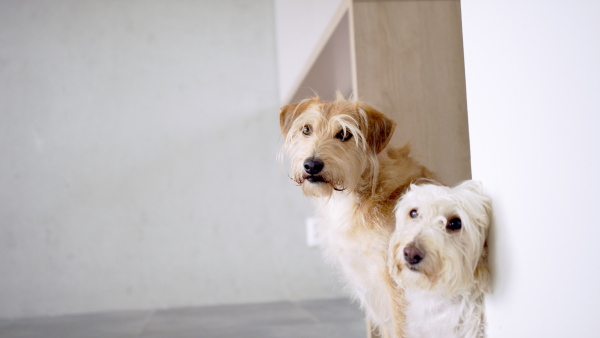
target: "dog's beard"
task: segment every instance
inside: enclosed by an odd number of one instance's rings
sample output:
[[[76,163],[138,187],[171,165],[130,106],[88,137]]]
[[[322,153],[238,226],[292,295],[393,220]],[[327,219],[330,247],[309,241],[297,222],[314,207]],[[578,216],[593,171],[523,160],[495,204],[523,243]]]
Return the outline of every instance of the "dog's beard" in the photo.
[[[346,191],[348,186],[345,181],[340,178],[336,179],[332,178],[328,173],[322,173],[315,175],[310,175],[304,172],[297,171],[296,174],[289,177],[294,181],[302,188],[303,194],[309,197],[328,197],[335,191]]]
[[[337,157],[323,156],[319,158],[326,164],[323,171],[313,176],[306,173],[302,167],[306,156],[299,156],[292,164],[293,171],[291,177],[302,189],[304,195],[311,197],[329,197],[335,192],[350,192],[355,190],[361,181],[366,179],[362,176],[370,164],[364,153],[355,152],[340,153],[343,155]]]
[[[403,261],[398,265],[399,278],[404,286],[416,288],[424,290],[431,290],[438,289],[441,283],[443,267],[440,261],[432,258],[433,257],[426,257],[421,263],[416,266],[411,266]],[[431,256],[431,252],[426,253]]]
[[[461,289],[467,289],[473,285],[473,269],[469,268],[469,262],[467,262],[456,252],[449,251],[441,252],[434,250],[425,250],[427,256],[415,267],[411,268],[407,263],[403,261],[398,266],[398,278],[404,286],[446,294],[450,295]]]
[[[390,239],[390,258],[392,262],[391,269],[392,276],[397,282],[405,287],[431,291],[441,291],[448,288],[455,281],[449,281],[448,277],[459,272],[455,270],[456,266],[450,261],[454,259],[452,254],[438,249],[444,246],[441,241],[435,241],[436,237],[424,236],[426,237],[400,236],[396,234]],[[404,249],[411,243],[418,243],[419,249],[424,255],[421,261],[416,265],[412,265],[407,262],[404,257]]]
[[[334,191],[333,187],[331,183],[321,182],[314,183],[307,180],[304,180],[301,184],[302,190],[304,195],[310,197],[323,197],[330,196]]]
[[[355,177],[360,176],[360,173],[354,172],[353,168],[333,173],[330,167],[329,170],[314,176],[311,176],[304,173],[293,179],[301,186],[304,195],[311,197],[329,197],[335,192],[352,191],[356,188],[358,181]],[[328,166],[327,161],[325,166]]]
[[[345,191],[346,189],[343,182],[335,181],[331,181],[326,178],[320,177],[319,176],[319,180],[312,180],[307,177],[298,182],[302,189],[304,195],[311,197],[327,197],[332,195],[334,191]]]

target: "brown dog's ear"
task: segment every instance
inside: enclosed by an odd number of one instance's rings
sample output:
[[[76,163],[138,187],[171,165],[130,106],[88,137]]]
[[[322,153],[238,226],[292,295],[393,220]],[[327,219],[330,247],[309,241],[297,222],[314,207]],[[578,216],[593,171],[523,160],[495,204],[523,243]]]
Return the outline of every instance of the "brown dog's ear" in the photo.
[[[294,120],[301,114],[311,105],[320,101],[319,96],[304,100],[298,103],[290,104],[285,106],[280,109],[280,126],[282,134],[285,136],[287,135],[292,125]]]
[[[362,103],[358,103],[358,108],[362,110],[366,113],[368,120],[367,127],[365,131],[365,137],[370,148],[376,153],[381,152],[388,144],[393,134],[396,124],[395,122],[369,105]]]
[[[487,294],[491,292],[491,283],[492,281],[488,263],[488,248],[486,243],[483,250],[480,258],[474,272],[474,278],[477,288],[482,292]]]
[[[295,118],[296,117],[292,115],[297,115],[295,113],[299,104],[300,103],[293,103],[295,104],[290,104],[285,106],[280,109],[280,124],[281,132],[284,136],[288,133]]]

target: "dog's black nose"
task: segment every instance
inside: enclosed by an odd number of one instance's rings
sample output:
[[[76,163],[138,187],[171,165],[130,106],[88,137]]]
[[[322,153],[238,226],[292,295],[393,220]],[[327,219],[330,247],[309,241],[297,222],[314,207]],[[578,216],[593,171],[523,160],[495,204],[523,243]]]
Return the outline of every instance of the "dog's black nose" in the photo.
[[[425,256],[426,255],[415,246],[410,244],[405,247],[403,252],[404,254],[404,260],[411,265],[416,265],[420,263]]]
[[[315,175],[322,171],[324,164],[322,161],[315,158],[310,158],[304,161],[304,168],[306,172],[307,173],[311,175]]]

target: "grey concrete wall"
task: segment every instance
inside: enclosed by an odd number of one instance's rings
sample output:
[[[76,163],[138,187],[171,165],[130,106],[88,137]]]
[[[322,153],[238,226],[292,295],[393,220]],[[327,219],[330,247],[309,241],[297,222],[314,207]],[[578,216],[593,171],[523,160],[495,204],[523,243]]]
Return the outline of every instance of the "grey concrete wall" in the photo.
[[[305,247],[303,218],[313,213],[310,205],[274,161],[279,143],[273,1],[0,1],[0,317],[19,317],[129,309],[139,309],[339,296],[340,291],[334,286],[331,269],[323,263],[318,250]]]

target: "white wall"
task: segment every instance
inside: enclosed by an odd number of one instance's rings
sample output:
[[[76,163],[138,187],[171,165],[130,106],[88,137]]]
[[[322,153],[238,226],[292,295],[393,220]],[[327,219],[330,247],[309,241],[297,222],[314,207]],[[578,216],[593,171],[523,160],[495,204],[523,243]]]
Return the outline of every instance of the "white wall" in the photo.
[[[13,1],[0,1],[0,317],[17,317],[127,309],[138,309],[338,296],[329,267],[324,265],[318,250],[305,247],[303,218],[313,213],[307,201],[274,161],[279,142],[278,103],[273,1],[77,1]]]
[[[597,309],[600,299],[600,244],[600,223],[598,216],[600,181],[600,25],[599,21],[600,3],[591,1],[462,1],[467,88],[473,178],[482,180],[494,199],[495,221],[491,242],[495,290],[486,300],[490,337],[597,337],[600,330]]]
[[[275,0],[275,16],[279,90],[279,99],[282,104],[286,104],[291,100],[302,80],[307,74],[311,65],[317,58],[328,38],[333,32],[335,25],[341,18],[344,9],[348,7],[347,0]]]

